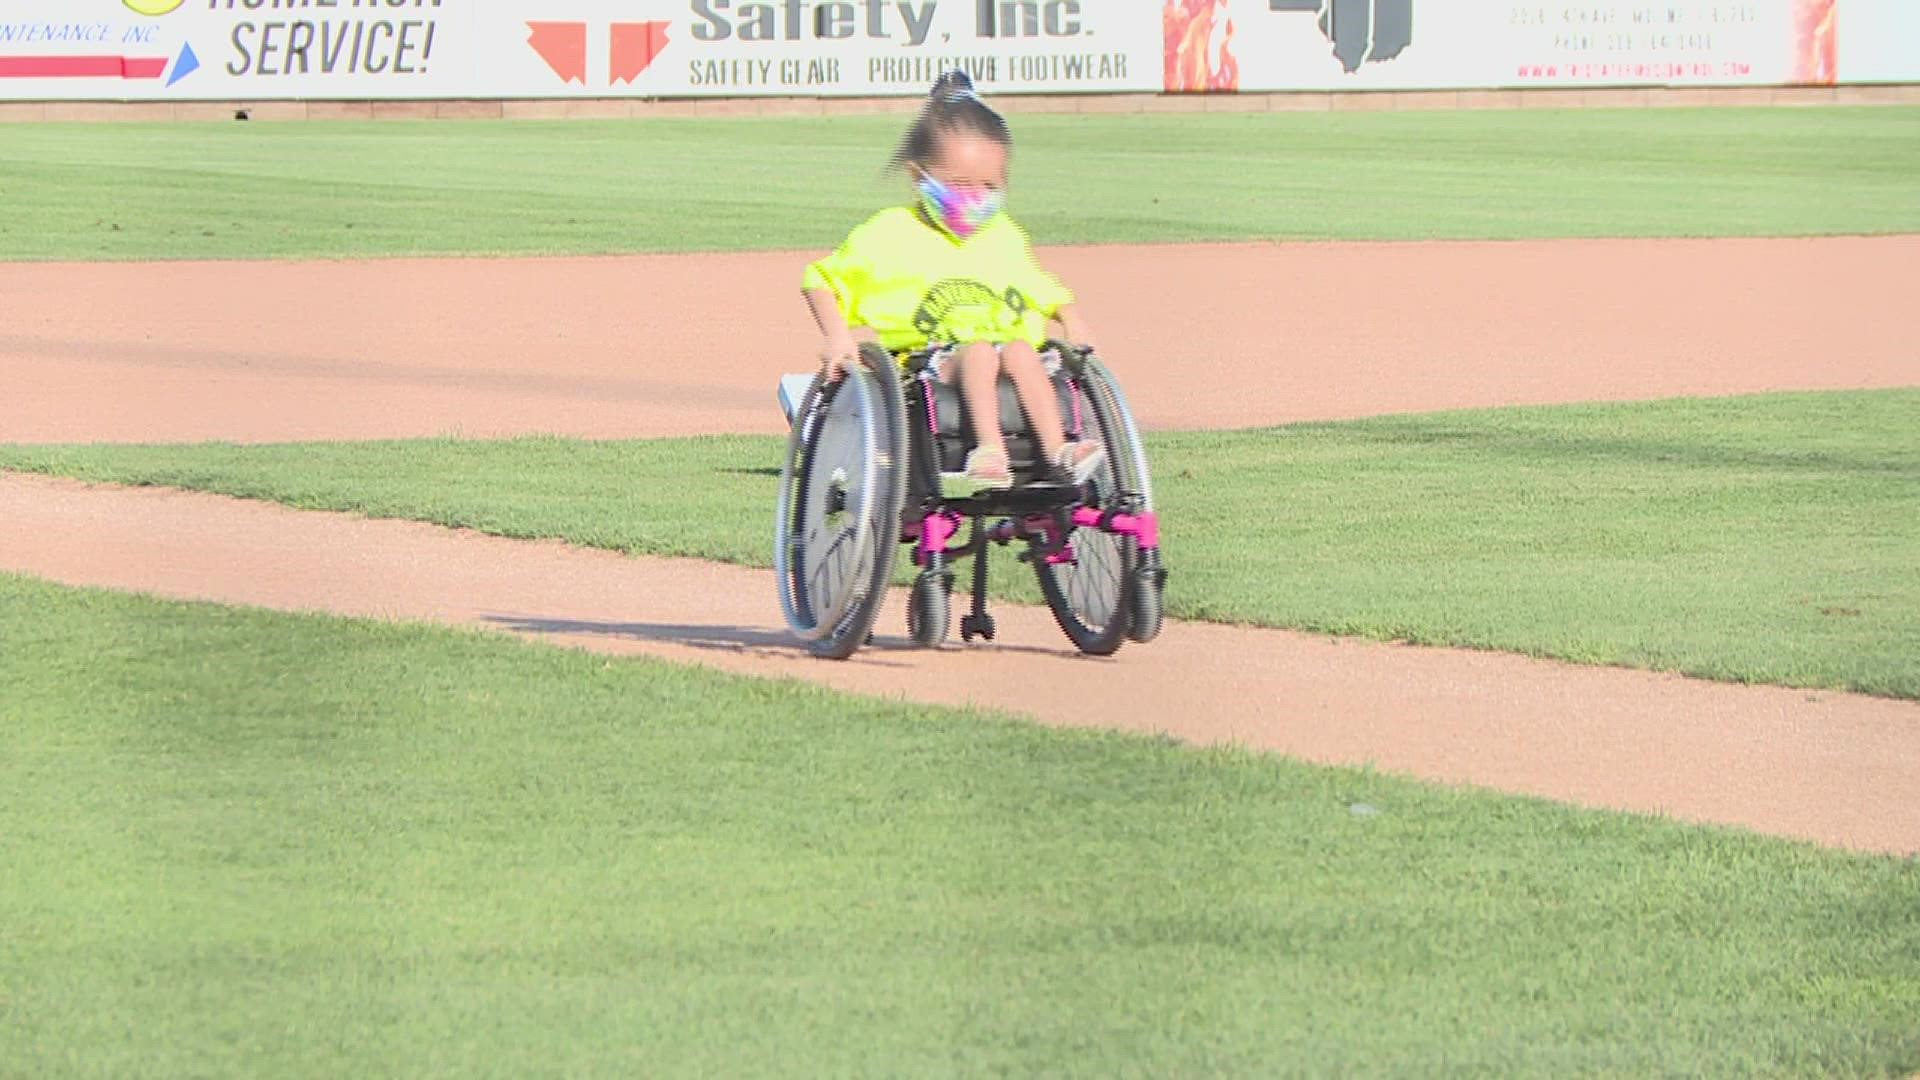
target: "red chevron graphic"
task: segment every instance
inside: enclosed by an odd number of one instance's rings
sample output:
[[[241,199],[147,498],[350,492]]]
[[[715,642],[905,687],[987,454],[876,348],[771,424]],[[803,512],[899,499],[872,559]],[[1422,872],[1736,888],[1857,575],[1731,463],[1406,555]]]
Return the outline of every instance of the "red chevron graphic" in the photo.
[[[611,61],[610,76],[613,83],[625,82],[630,85],[648,68],[668,44],[667,32],[669,21],[651,21],[640,23],[612,23],[611,28]]]
[[[582,22],[527,22],[530,33],[528,43],[564,82],[579,82],[585,86],[587,70],[587,25]]]

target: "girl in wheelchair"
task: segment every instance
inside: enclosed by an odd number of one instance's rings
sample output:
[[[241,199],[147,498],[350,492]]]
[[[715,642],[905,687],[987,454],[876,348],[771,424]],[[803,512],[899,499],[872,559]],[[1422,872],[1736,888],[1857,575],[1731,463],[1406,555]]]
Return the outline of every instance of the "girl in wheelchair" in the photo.
[[[854,229],[834,253],[806,267],[802,292],[824,337],[821,358],[826,379],[837,381],[859,358],[851,327],[868,326],[893,356],[931,349],[936,377],[956,386],[967,408],[974,445],[965,462],[966,479],[979,489],[1008,488],[1013,480],[1001,423],[998,381],[1008,376],[1057,481],[1082,485],[1104,465],[1105,449],[1094,440],[1068,441],[1051,379],[1039,355],[1050,319],[1059,321],[1068,339],[1085,348],[1094,344],[1069,289],[1037,263],[1027,233],[1004,211],[1012,136],[1004,119],[979,98],[966,74],[956,71],[943,75],[891,158],[915,182],[914,202],[882,210]]]

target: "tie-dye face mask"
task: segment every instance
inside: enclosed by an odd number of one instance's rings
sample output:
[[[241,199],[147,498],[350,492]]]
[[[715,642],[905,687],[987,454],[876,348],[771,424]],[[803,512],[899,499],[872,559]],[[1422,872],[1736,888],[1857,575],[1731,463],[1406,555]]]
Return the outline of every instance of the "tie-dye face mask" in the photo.
[[[967,239],[1002,210],[1005,202],[1002,192],[984,188],[964,188],[948,187],[930,175],[923,175],[918,184],[922,205],[930,219],[960,239]]]

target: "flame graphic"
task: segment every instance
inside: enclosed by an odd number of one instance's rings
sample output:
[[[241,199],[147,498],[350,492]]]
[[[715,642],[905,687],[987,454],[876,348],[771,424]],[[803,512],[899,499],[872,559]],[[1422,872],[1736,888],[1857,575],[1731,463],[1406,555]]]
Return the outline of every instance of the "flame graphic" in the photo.
[[[1796,41],[1794,81],[1803,84],[1831,86],[1837,82],[1837,0],[1796,0],[1795,16],[1797,37]]]
[[[1167,91],[1234,91],[1239,89],[1239,64],[1232,52],[1232,40],[1236,28],[1227,13],[1227,0],[1167,0],[1163,12],[1164,54],[1164,86]],[[1216,35],[1219,39],[1217,53],[1214,47]]]

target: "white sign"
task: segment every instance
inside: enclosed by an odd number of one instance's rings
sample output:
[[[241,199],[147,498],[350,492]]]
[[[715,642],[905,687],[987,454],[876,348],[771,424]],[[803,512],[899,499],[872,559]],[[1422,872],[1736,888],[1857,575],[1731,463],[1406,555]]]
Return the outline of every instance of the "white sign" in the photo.
[[[694,96],[801,95],[829,96],[920,95],[948,68],[968,70],[984,94],[1140,91],[1158,88],[1159,21],[1141,18],[1139,7],[1110,0],[816,0],[658,0],[640,3],[599,0],[556,0],[540,5],[539,21],[525,25],[513,18],[489,18],[484,52],[496,64],[495,81],[509,95],[554,93],[554,79],[598,95]]]
[[[965,68],[986,94],[1780,84],[1920,80],[1920,0],[495,0],[0,0],[0,100],[201,100],[784,96],[920,96],[946,68]]]
[[[922,95],[944,69],[963,67],[986,94],[1148,91],[1159,88],[1160,21],[1133,0],[501,0],[6,0],[0,3],[0,99],[187,100]]]
[[[56,2],[0,2],[0,99],[139,100],[444,97],[468,94],[475,88],[475,0],[309,0],[297,6],[289,0],[60,0]]]
[[[1835,49],[1840,80],[1847,83],[1920,83],[1920,3],[1915,0],[1841,0],[1840,9],[1829,31],[1828,47]]]
[[[1166,88],[1258,91],[1603,86],[1778,84],[1804,80],[1796,56],[1795,16],[1798,9],[1816,4],[1831,11],[1834,0],[1613,0],[1530,0],[1177,0],[1168,8]]]

